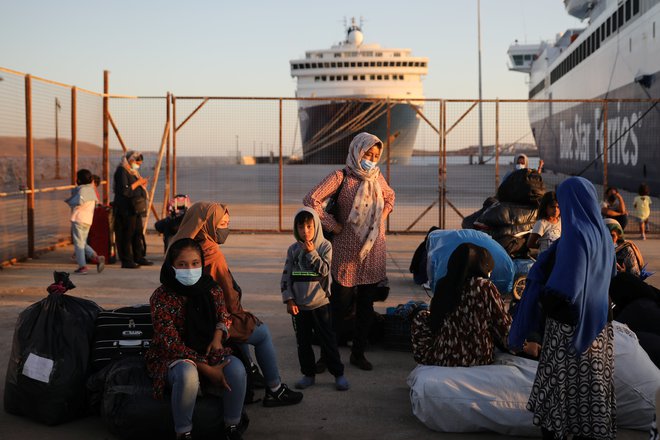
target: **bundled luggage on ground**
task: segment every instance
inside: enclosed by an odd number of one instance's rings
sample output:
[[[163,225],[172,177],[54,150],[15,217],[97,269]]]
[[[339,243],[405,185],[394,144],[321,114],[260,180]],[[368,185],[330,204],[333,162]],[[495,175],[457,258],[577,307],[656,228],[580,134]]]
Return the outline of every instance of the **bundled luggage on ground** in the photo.
[[[11,353],[6,378],[4,398],[4,408],[8,413],[24,416],[49,425],[55,425],[78,417],[87,411],[85,389],[90,357],[90,349],[96,317],[101,308],[92,301],[63,294],[68,290],[75,287],[69,280],[67,272],[54,272],[55,283],[48,288],[49,296],[30,306],[19,315],[15,329]]]
[[[94,372],[117,360],[132,356],[142,356],[148,348],[153,336],[153,328],[149,303],[115,309],[108,311],[101,311],[98,315],[95,326],[92,353],[91,367]]]

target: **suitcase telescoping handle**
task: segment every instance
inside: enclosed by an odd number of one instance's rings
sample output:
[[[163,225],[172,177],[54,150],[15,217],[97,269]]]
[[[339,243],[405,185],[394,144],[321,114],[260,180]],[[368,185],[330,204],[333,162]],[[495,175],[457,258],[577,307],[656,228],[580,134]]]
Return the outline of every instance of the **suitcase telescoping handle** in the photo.
[[[139,347],[144,345],[144,341],[142,340],[118,340],[118,346],[121,347],[128,347],[126,348],[133,347]]]

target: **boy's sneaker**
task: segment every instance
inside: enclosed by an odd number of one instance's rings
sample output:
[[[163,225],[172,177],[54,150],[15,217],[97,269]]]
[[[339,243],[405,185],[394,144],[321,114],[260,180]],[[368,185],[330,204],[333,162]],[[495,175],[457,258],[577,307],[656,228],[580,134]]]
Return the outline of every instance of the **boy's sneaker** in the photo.
[[[274,407],[298,404],[303,399],[303,394],[300,392],[293,391],[288,388],[286,384],[282,383],[276,391],[272,391],[267,387],[265,390],[265,396],[263,402],[263,406],[268,407]]]
[[[304,375],[301,379],[297,381],[294,385],[296,389],[305,389],[315,384],[315,377],[313,376],[308,376]]]
[[[346,391],[350,389],[350,386],[348,381],[344,375],[342,375],[335,378],[335,385],[337,390],[340,391]]]
[[[97,256],[96,261],[96,263],[97,273],[101,273],[104,269],[105,265],[105,257],[103,256]]]
[[[86,266],[82,266],[75,270],[74,273],[83,275],[88,273],[88,269]]]

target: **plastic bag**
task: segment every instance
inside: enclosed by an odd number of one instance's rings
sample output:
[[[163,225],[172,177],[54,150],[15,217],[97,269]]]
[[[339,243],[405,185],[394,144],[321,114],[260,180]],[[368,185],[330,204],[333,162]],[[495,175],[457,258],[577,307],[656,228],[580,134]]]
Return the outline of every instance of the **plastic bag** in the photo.
[[[90,350],[96,316],[101,309],[95,302],[63,294],[75,286],[69,281],[67,272],[54,272],[55,282],[48,289],[49,295],[21,312],[16,323],[11,354],[6,376],[4,406],[8,413],[24,416],[49,425],[55,425],[72,419],[83,414],[86,409],[85,392],[85,382],[87,377],[90,357]]]
[[[437,230],[429,234],[427,247],[428,253],[427,270],[431,284],[431,291],[434,292],[436,282],[447,274],[447,263],[452,252],[462,243],[469,243],[486,248],[492,255],[495,265],[490,278],[497,288],[499,292],[503,294],[511,291],[515,272],[514,263],[502,246],[485,233],[469,229],[461,230]]]

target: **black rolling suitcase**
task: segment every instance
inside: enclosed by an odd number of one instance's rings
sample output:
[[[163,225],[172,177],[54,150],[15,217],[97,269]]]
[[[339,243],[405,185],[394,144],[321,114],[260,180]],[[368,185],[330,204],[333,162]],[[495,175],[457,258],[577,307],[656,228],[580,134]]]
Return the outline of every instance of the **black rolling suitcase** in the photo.
[[[91,365],[92,371],[97,371],[109,364],[121,359],[132,356],[143,356],[149,346],[153,335],[153,328],[149,303],[133,306],[123,307],[109,311],[103,311],[98,314],[95,327]]]

